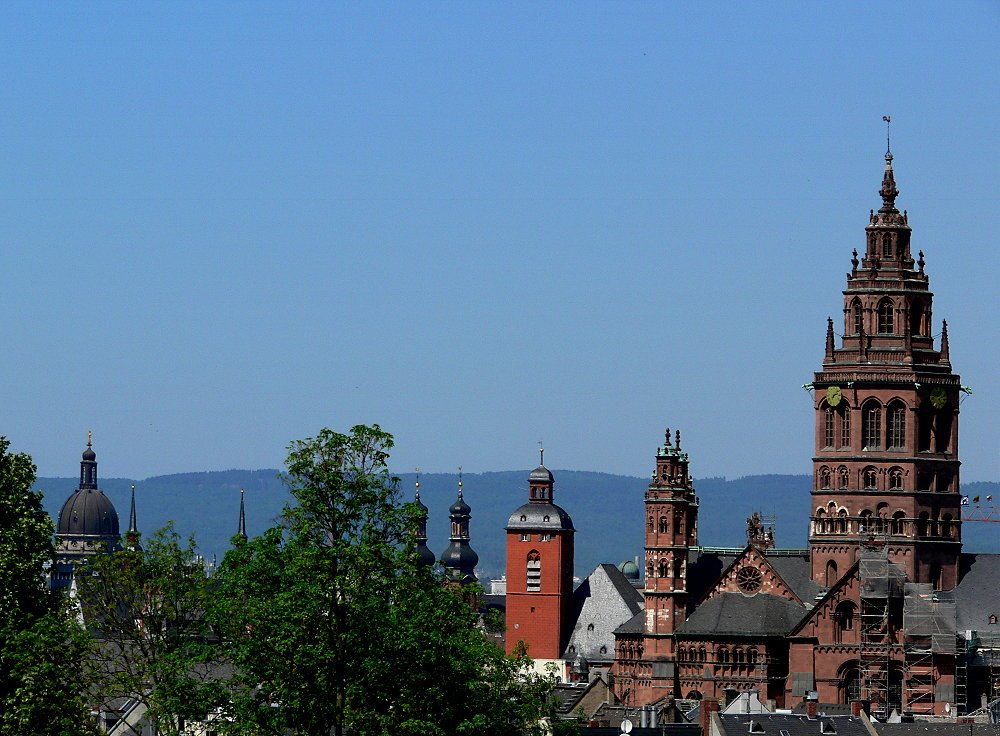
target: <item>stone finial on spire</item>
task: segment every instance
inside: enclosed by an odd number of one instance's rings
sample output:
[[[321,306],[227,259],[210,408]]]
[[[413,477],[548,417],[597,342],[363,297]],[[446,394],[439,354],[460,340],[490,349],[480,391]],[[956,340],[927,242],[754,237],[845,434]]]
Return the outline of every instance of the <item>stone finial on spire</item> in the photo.
[[[899,193],[894,178],[894,174],[892,166],[893,155],[888,151],[885,155],[885,160],[886,164],[883,179],[882,186],[879,192],[883,200],[883,206],[879,212],[886,213],[891,212],[896,213],[895,200]]]
[[[240,492],[241,496],[240,503],[238,530],[237,534],[242,540],[246,541],[248,537],[246,530],[245,509],[244,495],[245,491],[241,487]]]
[[[539,441],[540,461],[540,466],[544,466],[544,447],[542,441]]]
[[[835,339],[833,321],[832,317],[828,317],[826,336],[826,358],[833,358],[835,346]]]
[[[677,450],[681,450],[681,431],[676,429],[675,438],[675,445]]]
[[[415,483],[415,500],[420,503],[420,468],[418,467],[414,469],[416,474]]]
[[[665,431],[665,440],[664,449],[665,449],[671,446],[671,432],[669,426]]]
[[[458,498],[461,499],[463,498],[463,485],[462,470],[462,466],[458,466]]]
[[[87,446],[88,448],[92,447],[92,431],[88,430],[87,435]]]
[[[947,322],[945,319],[943,322],[941,337],[941,344],[940,357],[942,362],[950,362],[950,352]]]

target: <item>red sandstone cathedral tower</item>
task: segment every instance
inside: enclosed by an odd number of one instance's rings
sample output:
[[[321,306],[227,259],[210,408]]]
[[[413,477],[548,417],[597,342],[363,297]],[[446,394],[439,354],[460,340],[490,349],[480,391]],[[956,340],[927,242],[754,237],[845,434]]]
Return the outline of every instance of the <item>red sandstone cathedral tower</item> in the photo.
[[[521,641],[529,656],[536,660],[552,660],[560,658],[569,635],[569,610],[573,590],[574,528],[569,514],[553,502],[554,476],[544,465],[544,455],[542,450],[542,463],[529,475],[529,501],[513,512],[507,524],[506,567],[507,584],[506,603],[506,650],[510,655]]]
[[[888,559],[904,570],[908,580],[948,591],[957,585],[961,539],[958,447],[959,376],[952,372],[946,323],[942,324],[939,349],[935,349],[932,325],[932,299],[922,250],[914,262],[907,214],[894,206],[897,193],[891,153],[887,152],[881,194],[884,206],[870,215],[863,258],[854,252],[845,295],[842,345],[836,348],[833,319],[828,322],[823,368],[815,374],[816,452],[814,459],[813,513],[809,535],[812,580],[830,587],[858,558],[859,546],[867,542],[883,543],[888,549]]]

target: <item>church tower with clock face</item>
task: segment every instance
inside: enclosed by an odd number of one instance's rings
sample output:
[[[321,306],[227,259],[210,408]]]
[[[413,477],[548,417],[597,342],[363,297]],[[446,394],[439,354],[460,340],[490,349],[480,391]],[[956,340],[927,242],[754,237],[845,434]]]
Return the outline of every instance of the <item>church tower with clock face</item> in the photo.
[[[950,363],[947,322],[941,324],[936,346],[931,293],[922,250],[914,260],[907,213],[897,210],[892,153],[886,152],[880,209],[870,213],[863,256],[855,249],[844,292],[842,334],[838,347],[834,320],[828,320],[824,366],[814,375],[815,443],[812,513],[809,536],[812,580],[829,587],[854,564],[862,544],[881,546],[912,582],[927,583],[942,591],[956,586],[961,539],[958,444],[958,416],[962,386]]]

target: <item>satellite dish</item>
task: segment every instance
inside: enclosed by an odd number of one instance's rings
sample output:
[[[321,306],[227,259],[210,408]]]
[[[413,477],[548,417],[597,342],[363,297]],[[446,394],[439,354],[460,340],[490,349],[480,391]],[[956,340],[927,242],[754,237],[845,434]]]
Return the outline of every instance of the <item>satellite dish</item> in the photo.
[[[626,734],[630,733],[633,727],[632,722],[626,718],[621,723],[621,733]]]

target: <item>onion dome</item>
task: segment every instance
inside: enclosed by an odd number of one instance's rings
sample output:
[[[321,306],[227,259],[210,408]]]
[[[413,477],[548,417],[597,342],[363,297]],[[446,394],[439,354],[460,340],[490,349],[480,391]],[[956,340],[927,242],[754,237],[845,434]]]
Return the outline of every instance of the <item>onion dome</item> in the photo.
[[[460,468],[459,477],[458,499],[450,508],[451,533],[449,546],[442,555],[442,561],[448,577],[452,580],[463,584],[477,582],[474,570],[479,561],[479,555],[470,547],[470,525],[471,509],[463,497],[463,482]]]
[[[414,503],[417,508],[417,516],[416,514],[417,527],[415,536],[417,560],[421,566],[432,567],[436,561],[435,554],[427,547],[427,533],[426,528],[429,511],[426,505],[422,503],[420,496],[420,483],[418,474],[415,484],[415,496]]]

